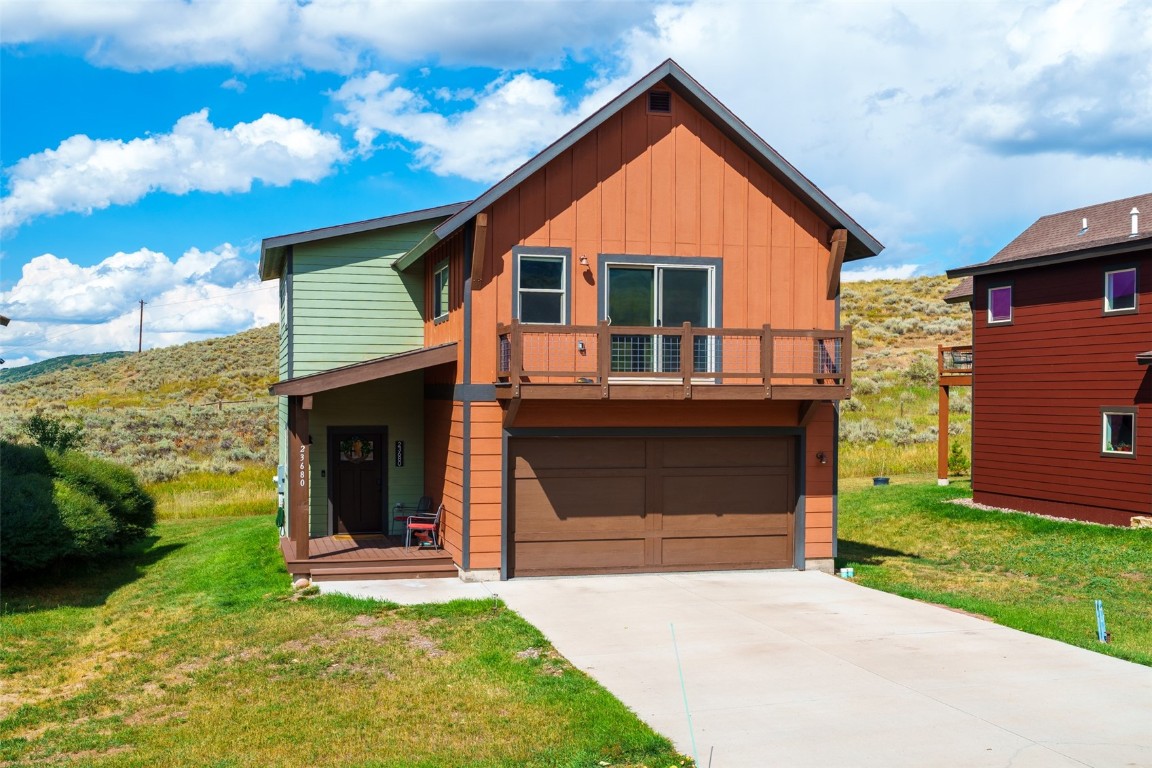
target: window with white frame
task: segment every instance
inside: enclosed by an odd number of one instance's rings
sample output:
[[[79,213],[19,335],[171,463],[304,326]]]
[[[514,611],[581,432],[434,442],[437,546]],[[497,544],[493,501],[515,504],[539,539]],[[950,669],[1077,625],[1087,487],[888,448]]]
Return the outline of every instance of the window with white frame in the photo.
[[[1135,434],[1136,408],[1124,407],[1108,408],[1101,408],[1102,420],[1102,453],[1106,455],[1135,456]]]
[[[1135,311],[1137,307],[1136,302],[1137,271],[1135,267],[1109,271],[1105,272],[1104,313],[1129,313]]]
[[[446,318],[449,312],[450,289],[449,284],[449,261],[445,259],[435,267],[433,278],[433,320],[440,320]]]
[[[562,255],[520,254],[518,261],[518,282],[517,286],[518,318],[522,323],[553,324],[566,324],[567,282],[566,257]]]
[[[988,324],[1010,323],[1013,319],[1012,296],[1012,285],[988,288]]]

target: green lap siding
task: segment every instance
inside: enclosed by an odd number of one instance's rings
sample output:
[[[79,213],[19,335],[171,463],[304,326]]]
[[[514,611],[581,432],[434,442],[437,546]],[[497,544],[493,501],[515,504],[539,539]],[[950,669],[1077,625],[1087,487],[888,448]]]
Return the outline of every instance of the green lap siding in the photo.
[[[393,261],[420,241],[436,222],[430,221],[294,245],[289,267],[291,274],[290,377],[296,377],[423,347],[423,288],[419,274],[403,275],[390,268]]]

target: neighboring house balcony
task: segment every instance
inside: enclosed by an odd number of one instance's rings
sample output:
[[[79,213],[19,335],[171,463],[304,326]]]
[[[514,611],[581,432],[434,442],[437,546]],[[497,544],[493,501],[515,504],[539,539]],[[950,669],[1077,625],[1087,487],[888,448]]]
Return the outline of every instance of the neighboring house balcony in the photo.
[[[851,330],[788,330],[763,326],[759,328],[705,328],[686,323],[678,327],[618,326],[603,322],[594,326],[511,323],[498,326],[497,397],[501,399],[756,400],[832,400],[850,397]]]
[[[961,345],[957,346],[938,346],[938,381],[940,386],[971,386],[974,364],[974,353],[972,345]]]

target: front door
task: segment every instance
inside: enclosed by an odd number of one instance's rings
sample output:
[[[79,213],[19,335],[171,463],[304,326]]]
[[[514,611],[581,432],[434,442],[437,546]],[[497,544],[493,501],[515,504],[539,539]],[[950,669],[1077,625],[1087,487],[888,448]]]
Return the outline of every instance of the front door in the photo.
[[[379,533],[384,532],[385,510],[384,501],[387,497],[385,454],[386,431],[383,427],[358,429],[338,428],[330,432],[330,475],[334,533],[342,534]]]

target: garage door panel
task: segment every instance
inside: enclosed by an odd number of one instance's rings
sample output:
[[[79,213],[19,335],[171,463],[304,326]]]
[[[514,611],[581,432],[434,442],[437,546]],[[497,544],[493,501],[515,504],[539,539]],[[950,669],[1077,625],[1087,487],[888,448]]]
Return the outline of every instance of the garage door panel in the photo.
[[[791,467],[793,453],[791,440],[785,439],[745,438],[719,437],[717,438],[663,439],[663,467],[670,468],[711,467]]]
[[[518,542],[515,555],[515,569],[518,574],[569,572],[593,572],[607,568],[634,569],[643,568],[645,561],[645,539],[610,539],[606,540],[585,540],[574,546],[568,541],[538,542]]]
[[[745,536],[714,538],[665,538],[662,542],[662,562],[663,566],[696,567],[702,566],[721,567],[726,566],[761,567],[765,563],[790,563],[792,559],[789,539],[786,533],[776,536]]]
[[[766,514],[787,513],[792,506],[788,479],[764,475],[740,476],[682,476],[664,477],[662,482],[664,515],[687,515],[703,511],[714,513],[747,513]]]
[[[516,532],[550,531],[556,533],[556,538],[563,538],[567,529],[627,532],[644,529],[645,487],[644,477],[627,477],[559,478],[532,478],[515,481]],[[620,514],[631,510],[635,514]]]
[[[519,443],[514,465],[516,476],[520,476],[523,471],[537,471],[547,469],[580,468],[584,469],[607,468],[644,468],[646,460],[644,442],[640,440],[627,440],[604,438],[567,438],[563,439],[541,439],[525,440]]]
[[[665,512],[661,519],[661,528],[665,536],[681,536],[692,533],[733,537],[743,535],[787,535],[791,525],[790,515],[786,513],[769,514],[752,512],[719,514],[702,512],[684,512],[676,514]]]

